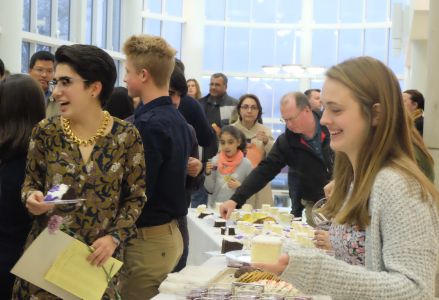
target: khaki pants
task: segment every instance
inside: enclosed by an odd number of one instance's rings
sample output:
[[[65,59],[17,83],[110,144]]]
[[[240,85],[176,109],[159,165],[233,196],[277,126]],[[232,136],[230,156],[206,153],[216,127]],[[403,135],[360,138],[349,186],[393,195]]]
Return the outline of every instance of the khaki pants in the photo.
[[[309,225],[313,227],[317,226],[316,225],[312,217],[312,210],[314,203],[315,202],[309,201],[303,199],[302,198],[301,203],[305,208],[305,213],[308,226]]]
[[[182,237],[175,220],[170,223],[151,227],[138,228],[138,237],[131,242],[126,246],[124,259],[125,267],[125,275],[121,277],[122,289],[122,299],[133,300],[143,300],[150,299],[158,294],[158,288],[161,283],[174,268],[182,255],[183,249],[183,244]]]

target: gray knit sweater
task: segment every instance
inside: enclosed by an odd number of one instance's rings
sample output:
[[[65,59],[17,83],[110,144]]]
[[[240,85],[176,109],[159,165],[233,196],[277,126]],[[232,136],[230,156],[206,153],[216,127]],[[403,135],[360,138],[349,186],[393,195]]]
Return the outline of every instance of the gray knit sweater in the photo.
[[[439,244],[439,229],[437,208],[428,201],[422,201],[419,184],[413,180],[408,179],[396,171],[386,167],[378,173],[370,196],[369,209],[371,217],[371,223],[366,229],[365,266],[355,266],[329,256],[316,250],[302,249],[291,251],[289,264],[282,275],[283,279],[292,283],[300,290],[308,294],[321,294],[328,295],[335,299],[433,299],[438,262]]]

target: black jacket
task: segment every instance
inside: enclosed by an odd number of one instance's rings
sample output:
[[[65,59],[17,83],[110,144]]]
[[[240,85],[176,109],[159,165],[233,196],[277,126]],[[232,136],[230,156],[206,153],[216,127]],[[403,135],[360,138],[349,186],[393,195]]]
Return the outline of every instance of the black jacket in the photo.
[[[279,136],[268,155],[247,177],[231,198],[240,205],[244,204],[246,200],[261,189],[275,177],[281,170],[286,165],[296,173],[300,180],[302,188],[302,198],[306,200],[315,202],[324,197],[323,187],[331,180],[333,162],[334,158],[333,153],[329,146],[330,142],[330,135],[327,127],[321,126],[322,150],[323,160],[310,148],[303,137],[299,134],[294,133],[287,129],[283,134]]]
[[[230,116],[221,115],[221,107],[229,107],[231,112],[234,108],[236,112],[236,107],[238,103],[238,100],[226,94],[218,98],[209,96],[211,95],[209,94],[199,100],[199,104],[200,103],[206,115],[207,119],[211,125],[214,123],[220,127],[230,124]],[[204,147],[203,152],[202,161],[205,162],[214,156],[218,153],[218,140],[215,135],[215,139],[206,147]]]
[[[195,129],[197,141],[200,146],[205,147],[209,146],[215,139],[215,133],[207,119],[202,107],[198,101],[187,95],[180,98],[181,100],[178,109],[185,118],[188,123]]]

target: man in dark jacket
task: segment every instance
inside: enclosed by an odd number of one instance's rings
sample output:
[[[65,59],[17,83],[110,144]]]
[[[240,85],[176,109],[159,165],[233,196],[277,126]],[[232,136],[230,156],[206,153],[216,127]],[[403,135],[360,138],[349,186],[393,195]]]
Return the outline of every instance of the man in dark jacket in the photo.
[[[326,127],[320,125],[317,115],[313,113],[307,98],[303,93],[288,93],[281,98],[281,114],[287,128],[284,134],[280,135],[266,159],[261,162],[248,176],[232,197],[221,205],[220,209],[222,217],[228,218],[237,205],[242,205],[250,197],[261,189],[275,177],[286,164],[296,172],[301,184],[302,203],[304,204],[308,223],[313,225],[311,214],[312,206],[315,202],[324,197],[323,187],[331,180],[333,161],[333,154],[329,147],[330,141],[330,134]]]

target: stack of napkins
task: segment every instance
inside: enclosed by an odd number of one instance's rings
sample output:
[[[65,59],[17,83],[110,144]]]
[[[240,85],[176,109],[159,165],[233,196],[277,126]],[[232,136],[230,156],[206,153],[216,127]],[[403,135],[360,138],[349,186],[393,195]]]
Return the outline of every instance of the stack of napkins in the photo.
[[[163,281],[159,288],[160,293],[167,294],[183,295],[189,291],[198,288],[205,287],[217,276],[219,272],[223,271],[224,267],[218,270],[217,268],[208,268],[200,266],[186,266],[183,270],[178,273],[169,273],[165,281]]]

